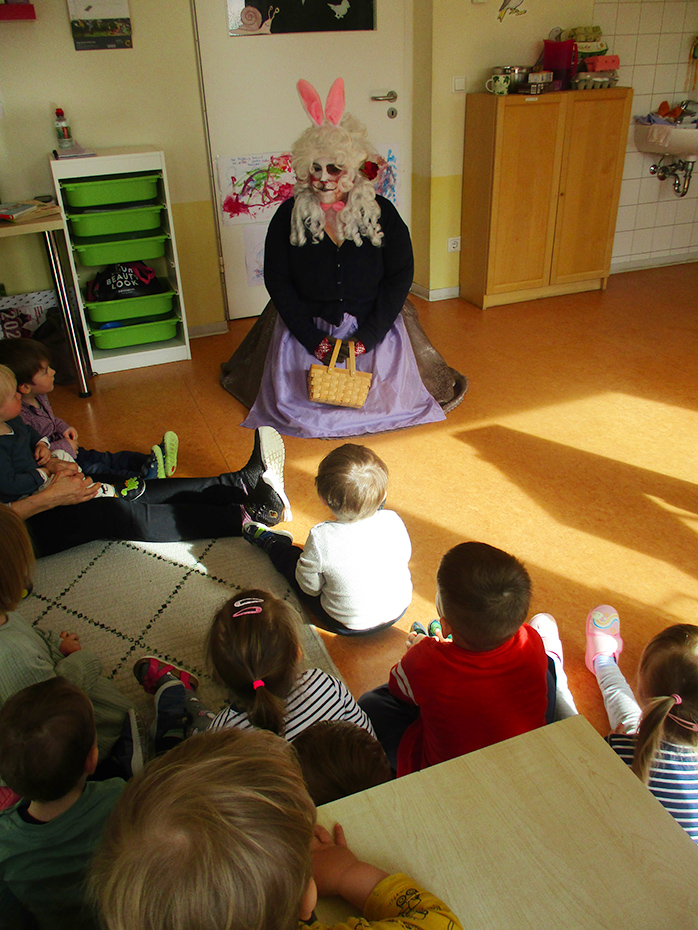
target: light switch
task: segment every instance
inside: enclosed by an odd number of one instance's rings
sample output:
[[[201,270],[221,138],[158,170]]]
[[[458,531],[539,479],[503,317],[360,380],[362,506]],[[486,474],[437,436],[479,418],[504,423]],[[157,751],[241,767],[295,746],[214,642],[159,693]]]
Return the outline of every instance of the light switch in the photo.
[[[452,93],[465,93],[466,89],[466,76],[452,76]]]

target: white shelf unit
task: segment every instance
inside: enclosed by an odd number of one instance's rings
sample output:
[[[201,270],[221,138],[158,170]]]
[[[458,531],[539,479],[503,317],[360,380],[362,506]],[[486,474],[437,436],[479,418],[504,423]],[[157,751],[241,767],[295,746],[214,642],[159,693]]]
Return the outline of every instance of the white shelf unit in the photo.
[[[76,287],[76,299],[93,373],[100,374],[184,360],[191,357],[167,179],[164,153],[148,147],[100,150],[93,156],[50,161],[57,199],[65,222],[68,257]],[[106,349],[96,347],[90,333],[90,325],[84,304],[86,284],[107,266],[83,265],[73,246],[73,234],[67,217],[72,209],[65,201],[62,182],[99,179],[102,175],[109,178],[158,173],[158,202],[163,204],[161,230],[167,234],[164,256],[145,260],[157,272],[158,278],[166,278],[174,291],[173,310],[179,320],[174,338],[158,342]]]

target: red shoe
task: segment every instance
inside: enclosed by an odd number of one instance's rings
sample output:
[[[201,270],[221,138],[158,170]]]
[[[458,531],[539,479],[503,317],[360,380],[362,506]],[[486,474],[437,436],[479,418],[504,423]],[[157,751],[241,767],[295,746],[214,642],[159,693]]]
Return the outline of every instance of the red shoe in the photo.
[[[196,690],[199,684],[198,678],[192,673],[184,669],[165,662],[165,661],[153,656],[148,656],[140,659],[135,663],[133,670],[134,676],[148,694],[155,694],[163,683],[162,679],[168,673],[181,681],[185,688]]]

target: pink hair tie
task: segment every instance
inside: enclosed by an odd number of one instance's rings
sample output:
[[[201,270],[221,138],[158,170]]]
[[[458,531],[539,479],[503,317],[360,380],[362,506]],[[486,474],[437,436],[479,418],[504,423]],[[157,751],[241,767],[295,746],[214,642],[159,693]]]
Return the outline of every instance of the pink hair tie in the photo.
[[[253,681],[253,686],[254,690],[256,690],[261,687],[264,687],[265,685],[264,681],[262,679],[258,679],[258,680]]]
[[[677,694],[672,694],[671,696],[674,700],[676,705],[680,705],[682,702],[682,698]]]

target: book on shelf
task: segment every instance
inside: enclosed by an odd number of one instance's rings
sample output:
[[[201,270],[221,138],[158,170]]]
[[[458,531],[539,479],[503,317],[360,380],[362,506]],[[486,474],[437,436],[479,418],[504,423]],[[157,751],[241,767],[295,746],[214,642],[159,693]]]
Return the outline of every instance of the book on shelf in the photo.
[[[0,204],[0,220],[18,223],[22,223],[26,220],[34,220],[51,218],[60,216],[60,207],[54,202],[48,203],[38,200],[29,200],[13,203]]]
[[[15,222],[19,219],[27,217],[38,209],[38,203],[31,201],[22,201],[18,202],[14,202],[0,203],[0,220]]]

